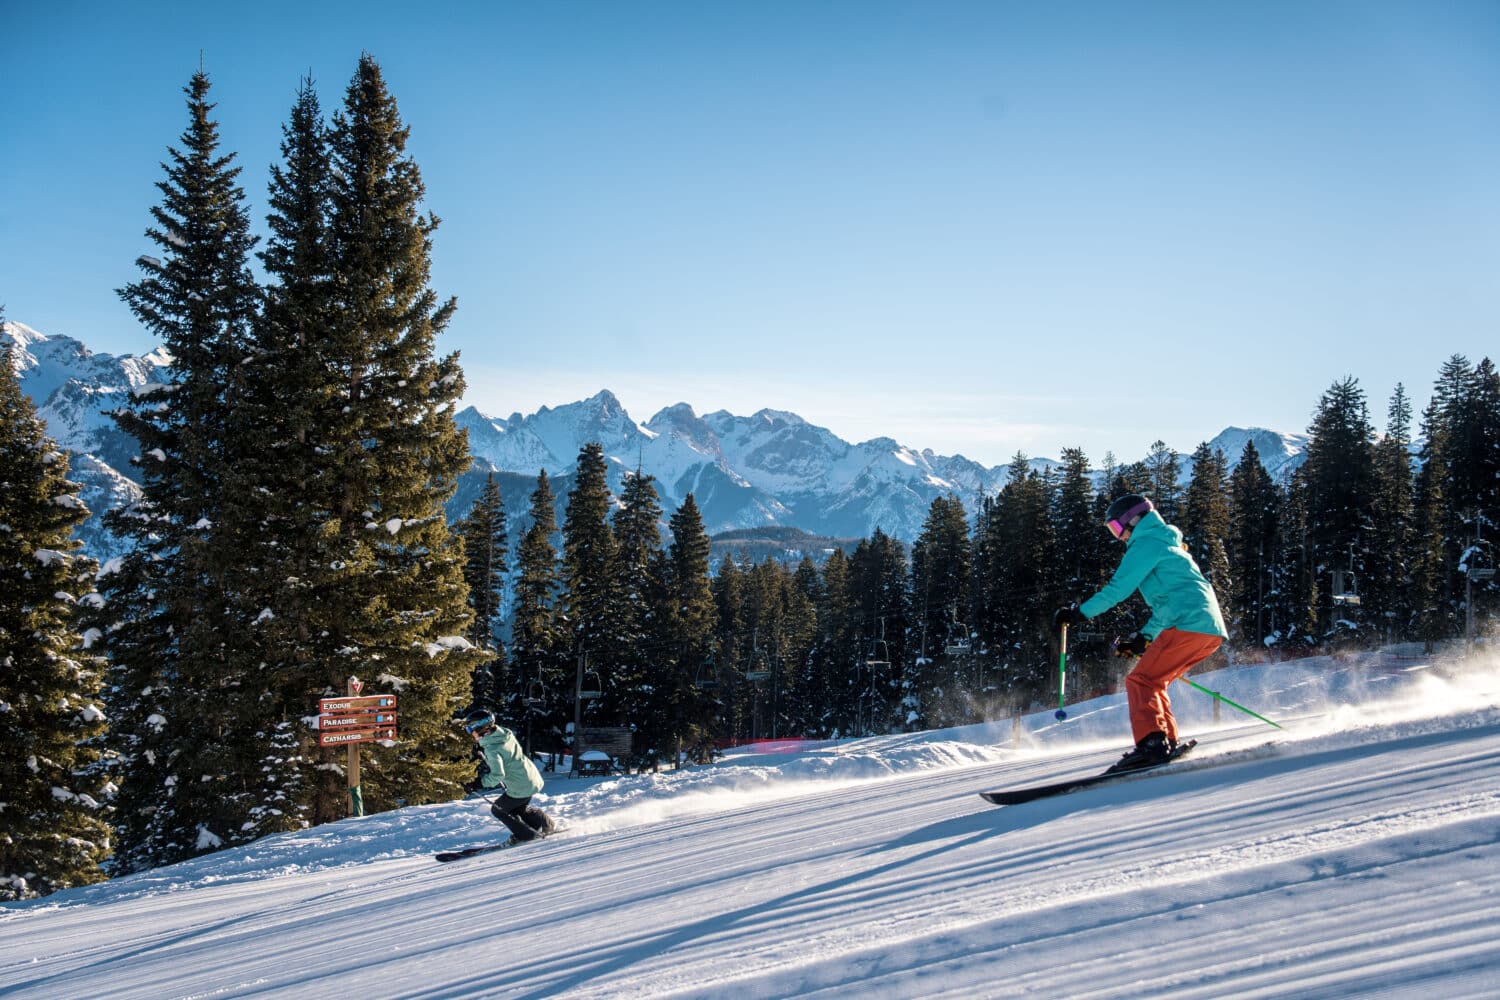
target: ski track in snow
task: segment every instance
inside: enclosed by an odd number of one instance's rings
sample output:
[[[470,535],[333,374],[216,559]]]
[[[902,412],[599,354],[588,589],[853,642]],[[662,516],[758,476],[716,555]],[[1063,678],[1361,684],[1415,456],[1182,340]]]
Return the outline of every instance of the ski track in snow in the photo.
[[[1180,722],[1203,740],[1195,754],[1169,769],[1018,807],[990,807],[976,792],[1099,770],[1123,749],[1124,707],[1118,695],[1071,707],[1069,724],[1038,713],[1012,748],[1010,722],[733,756],[711,767],[601,781],[552,778],[539,802],[569,828],[539,845],[437,866],[432,851],[494,841],[502,832],[478,798],[349,820],[36,901],[0,906],[0,997],[422,997],[1144,997],[1492,997],[1500,994],[1500,947],[1490,931],[1500,914],[1500,670],[1486,662],[1397,670],[1323,660],[1223,671],[1199,682],[1292,721],[1279,733],[1234,717],[1213,728],[1210,698],[1173,688]]]

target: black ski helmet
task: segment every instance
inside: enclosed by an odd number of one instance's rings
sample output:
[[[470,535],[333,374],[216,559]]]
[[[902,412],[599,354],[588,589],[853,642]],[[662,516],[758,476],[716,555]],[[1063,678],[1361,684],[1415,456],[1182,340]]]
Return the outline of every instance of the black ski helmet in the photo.
[[[1121,538],[1127,532],[1133,529],[1146,514],[1155,509],[1150,499],[1138,494],[1130,494],[1119,497],[1111,503],[1105,514],[1107,525],[1116,538]]]
[[[465,714],[462,719],[461,723],[465,731],[470,734],[481,733],[498,725],[493,712],[482,709],[474,709]]]

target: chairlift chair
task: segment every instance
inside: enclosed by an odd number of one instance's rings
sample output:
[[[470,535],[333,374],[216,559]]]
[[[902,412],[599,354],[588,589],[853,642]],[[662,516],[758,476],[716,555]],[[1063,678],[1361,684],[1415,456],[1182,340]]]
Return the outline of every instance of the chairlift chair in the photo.
[[[547,697],[547,688],[541,681],[535,680],[528,683],[523,699],[523,704],[529,707],[535,707],[546,703]]]
[[[956,622],[949,627],[947,640],[944,648],[947,655],[967,655],[971,650],[971,641],[970,634],[966,625],[960,622]]]
[[[597,671],[589,670],[583,674],[577,697],[581,700],[590,700],[602,697],[602,681]]]
[[[698,690],[711,691],[717,690],[719,683],[717,679],[714,658],[710,656],[700,663],[694,678],[694,685]]]
[[[1358,606],[1362,603],[1357,587],[1357,578],[1353,572],[1335,569],[1333,573],[1333,586],[1332,599],[1334,603],[1339,605]]]
[[[867,654],[864,660],[864,665],[873,668],[884,668],[890,666],[889,644],[884,640],[874,640],[869,645]]]
[[[750,669],[746,671],[744,676],[748,681],[757,682],[769,679],[771,675],[765,654],[757,652],[753,656]]]

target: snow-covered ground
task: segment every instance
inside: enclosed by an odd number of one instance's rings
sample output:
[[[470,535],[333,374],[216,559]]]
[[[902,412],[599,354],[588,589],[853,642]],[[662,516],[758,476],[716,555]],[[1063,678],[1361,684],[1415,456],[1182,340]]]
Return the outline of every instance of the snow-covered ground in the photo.
[[[1027,719],[1015,746],[1012,723],[733,755],[719,764],[652,776],[550,783],[543,806],[571,828],[546,842],[443,866],[432,851],[496,840],[498,828],[479,799],[352,819],[108,883],[0,908],[0,994],[8,998],[453,997],[1173,997],[1497,997],[1500,985],[1500,663],[1370,658],[1230,669],[1194,679],[1287,725],[1280,733],[1228,709],[1216,726],[1209,697],[1178,684],[1173,691],[1183,729],[1203,739],[1195,755],[1166,770],[1019,807],[989,807],[975,792],[1098,771],[1129,742],[1119,696],[1077,705],[1061,725],[1046,712]]]

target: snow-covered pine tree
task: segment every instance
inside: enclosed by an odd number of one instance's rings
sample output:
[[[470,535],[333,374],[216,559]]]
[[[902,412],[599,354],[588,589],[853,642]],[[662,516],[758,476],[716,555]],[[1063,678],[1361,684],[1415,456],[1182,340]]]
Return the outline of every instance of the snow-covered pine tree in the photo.
[[[96,744],[105,727],[100,695],[106,664],[91,648],[95,636],[80,634],[77,611],[80,602],[93,602],[94,563],[80,554],[71,531],[89,516],[68,476],[68,457],[47,436],[31,400],[21,391],[10,348],[0,348],[0,901],[19,900],[101,880],[100,864],[110,852],[110,830],[103,816],[106,797]]]
[[[1314,646],[1321,640],[1319,613],[1322,598],[1331,582],[1324,580],[1314,559],[1310,540],[1309,491],[1303,469],[1299,468],[1289,478],[1284,489],[1279,489],[1277,545],[1273,574],[1272,609],[1276,641],[1281,648],[1292,650]]]
[[[1406,638],[1411,624],[1415,526],[1415,483],[1410,453],[1412,409],[1403,385],[1397,384],[1387,411],[1386,434],[1374,445],[1371,514],[1376,541],[1369,546],[1366,577],[1362,587],[1363,606],[1369,621],[1385,642]]]
[[[341,482],[325,433],[339,425],[334,409],[342,406],[340,365],[334,333],[339,327],[341,305],[332,231],[333,176],[326,123],[311,79],[303,79],[283,131],[281,162],[270,169],[268,226],[271,234],[260,255],[271,280],[260,322],[256,323],[240,417],[253,430],[253,442],[225,473],[239,484],[245,579],[240,592],[255,622],[250,634],[259,649],[263,693],[249,709],[257,720],[256,736],[261,742],[262,805],[254,826],[259,833],[330,821],[348,814],[342,749],[319,750],[315,731],[307,725],[321,696],[345,693],[344,638],[327,627],[326,606],[341,596],[347,553],[332,516]]]
[[[714,682],[712,657],[714,632],[717,625],[717,609],[710,583],[710,543],[694,495],[690,492],[668,522],[671,534],[665,575],[666,599],[663,603],[664,617],[658,633],[671,643],[660,648],[671,649],[675,670],[671,677],[660,680],[669,693],[665,700],[674,735],[691,746],[707,735],[713,689],[705,685]]]
[[[559,557],[551,539],[556,532],[555,498],[545,471],[541,471],[529,500],[528,527],[519,543],[511,634],[511,666],[516,685],[522,692],[526,711],[525,744],[528,752],[537,752],[534,742],[539,730],[548,751],[561,750],[558,742],[571,700],[567,696],[560,658],[564,639],[557,606],[560,577]]]
[[[709,732],[713,735],[729,735],[735,722],[732,715],[735,690],[750,658],[751,636],[746,626],[746,604],[747,576],[731,554],[725,554],[720,561],[718,570],[713,576],[711,584],[717,626],[714,644],[713,675],[720,685],[710,693],[710,704],[706,708]]]
[[[907,558],[902,544],[877,527],[869,538],[861,541],[850,559],[850,595],[859,630],[863,658],[856,664],[855,691],[861,701],[860,730],[866,733],[885,733],[904,727],[915,709],[904,703],[906,673],[912,665],[909,637],[911,612]]]
[[[1463,572],[1454,572],[1459,565],[1492,568],[1500,518],[1500,375],[1488,357],[1473,365],[1463,355],[1455,355],[1444,364],[1434,388],[1432,404],[1424,418],[1424,467],[1437,459],[1442,482],[1435,484],[1445,501],[1444,536],[1445,557],[1450,568],[1443,586],[1444,601],[1454,608],[1455,628],[1466,616],[1457,613],[1467,591]],[[1500,583],[1493,579],[1472,585],[1479,622],[1492,612]]]
[[[1153,443],[1143,464],[1147,479],[1145,488],[1138,490],[1150,497],[1163,518],[1172,524],[1177,520],[1182,491],[1179,454],[1159,439]]]
[[[1449,542],[1453,516],[1448,500],[1450,477],[1448,472],[1449,424],[1444,414],[1448,404],[1439,388],[1424,411],[1422,461],[1415,487],[1416,504],[1414,529],[1412,575],[1413,631],[1431,653],[1436,643],[1454,635],[1457,615]]]
[[[921,533],[912,546],[910,592],[915,613],[919,658],[926,662],[913,664],[907,694],[910,708],[919,714],[911,725],[925,728],[973,722],[973,692],[977,679],[975,660],[968,652],[949,655],[946,648],[968,638],[969,627],[964,618],[970,605],[970,587],[972,580],[972,550],[966,514],[958,496],[938,496],[931,503]]]
[[[1274,579],[1272,568],[1276,559],[1279,499],[1276,487],[1266,472],[1253,441],[1248,439],[1229,482],[1230,533],[1227,544],[1229,564],[1234,569],[1232,590],[1223,609],[1233,642],[1245,648],[1260,648],[1276,627],[1272,606]]]
[[[985,610],[978,627],[1000,679],[1000,687],[1016,706],[1025,706],[1055,687],[1050,614],[1061,601],[1079,599],[1079,594],[1063,594],[1055,583],[1055,539],[1052,533],[1051,483],[1031,468],[1025,454],[1018,453],[1011,461],[1007,483],[987,507],[981,520],[979,541],[986,560],[980,566],[982,597]]]
[[[499,488],[491,471],[479,497],[456,529],[462,538],[465,555],[465,575],[473,618],[467,636],[474,644],[495,654],[495,660],[475,668],[471,684],[471,701],[513,714],[520,704],[521,693],[515,690],[505,672],[505,651],[495,631],[501,618],[508,541],[507,517]]]
[[[341,693],[344,675],[361,676],[368,692],[398,692],[399,739],[394,746],[365,750],[364,801],[375,810],[452,798],[470,772],[466,745],[451,720],[467,701],[474,667],[492,656],[463,639],[471,620],[463,574],[463,546],[447,525],[443,507],[470,461],[466,437],[454,424],[453,409],[465,386],[457,355],[434,358],[434,341],[453,315],[455,300],[439,301],[429,285],[432,239],[439,220],[420,210],[425,191],[417,164],[405,153],[409,133],[375,59],[363,55],[329,133],[332,178],[331,238],[338,299],[333,328],[325,342],[331,382],[321,442],[331,466],[327,531],[342,552],[331,592],[321,606],[322,626],[342,655],[327,665],[330,693]]]
[[[132,553],[103,578],[111,672],[112,743],[123,756],[117,815],[120,843],[116,864],[125,871],[176,861],[233,840],[255,802],[253,763],[241,754],[245,659],[239,639],[244,633],[232,571],[240,556],[229,512],[237,500],[224,476],[239,442],[233,415],[245,382],[241,368],[261,295],[247,264],[253,240],[232,154],[221,155],[208,78],[201,70],[187,86],[189,121],[178,150],[172,148],[148,235],[163,255],[137,258],[144,277],[119,292],[137,317],[172,356],[170,385],[139,394],[114,417],[140,444],[141,500],[106,517],[111,530],[134,543]]]
[[[564,597],[571,655],[585,659],[588,669],[604,686],[605,697],[612,701],[616,696],[618,658],[627,653],[619,638],[620,610],[619,591],[615,568],[618,547],[607,519],[613,502],[607,481],[607,468],[602,445],[591,441],[579,451],[574,487],[570,493],[563,529],[563,565]],[[591,719],[597,716],[594,705],[585,706]]]
[[[1184,533],[1184,543],[1210,583],[1221,606],[1227,606],[1234,589],[1233,576],[1227,550],[1227,540],[1231,532],[1231,511],[1228,488],[1228,462],[1222,451],[1212,448],[1205,442],[1199,445],[1192,456],[1194,468],[1181,502],[1178,525]]]
[[[833,737],[852,733],[853,711],[850,686],[847,681],[863,651],[858,648],[850,599],[848,558],[842,548],[834,548],[820,569],[816,610],[818,627],[811,656],[810,675],[811,704],[806,708],[810,723],[805,730],[810,735]]]
[[[788,734],[810,735],[822,733],[820,722],[825,704],[826,690],[818,663],[823,651],[823,633],[820,612],[825,600],[823,581],[816,565],[810,556],[804,555],[793,576],[791,614],[791,628],[802,635],[802,643],[783,664],[782,712]]]
[[[1321,398],[1309,429],[1306,461],[1300,471],[1307,505],[1310,557],[1328,596],[1319,606],[1319,618],[1328,635],[1346,632],[1350,625],[1362,631],[1366,624],[1361,604],[1339,603],[1342,595],[1335,593],[1335,579],[1341,579],[1348,594],[1356,583],[1346,575],[1363,576],[1370,541],[1370,505],[1374,484],[1373,447],[1374,436],[1363,391],[1354,377],[1346,377],[1332,384]]]
[[[599,708],[606,714],[638,727],[651,715],[660,715],[657,693],[664,658],[649,640],[653,635],[658,607],[652,598],[662,590],[660,575],[664,567],[658,559],[662,546],[660,523],[662,509],[653,477],[638,470],[627,476],[622,489],[619,508],[613,513],[612,526],[615,538],[615,591],[619,599],[618,646],[614,661],[616,672],[614,699]]]

